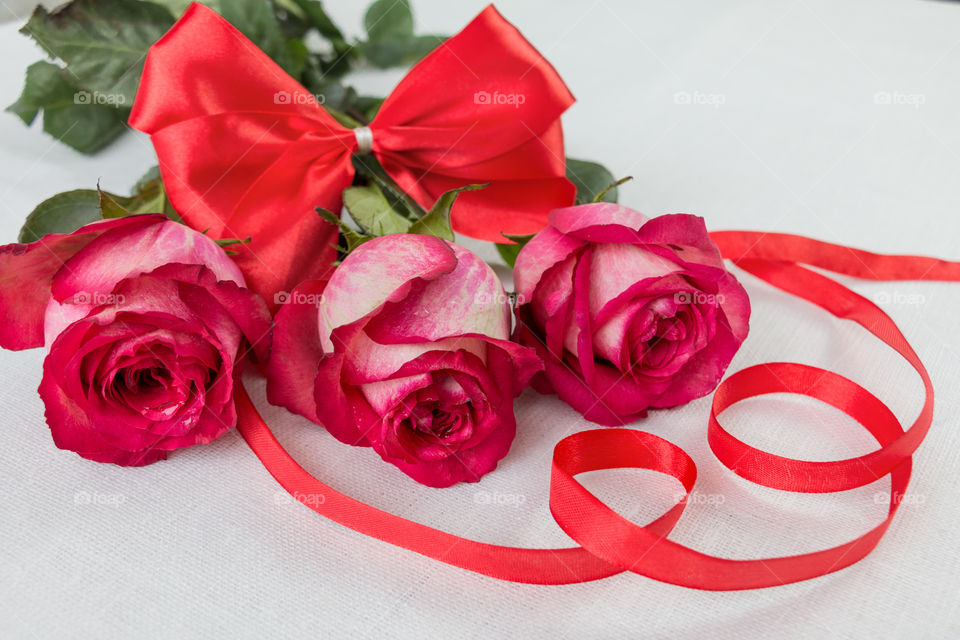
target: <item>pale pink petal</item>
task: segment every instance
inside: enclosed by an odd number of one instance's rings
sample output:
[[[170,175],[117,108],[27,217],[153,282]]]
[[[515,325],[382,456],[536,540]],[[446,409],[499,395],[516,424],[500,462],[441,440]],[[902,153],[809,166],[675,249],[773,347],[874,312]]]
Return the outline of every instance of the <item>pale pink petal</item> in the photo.
[[[623,368],[625,362],[625,350],[629,350],[629,346],[625,344],[627,333],[637,313],[647,301],[641,300],[622,306],[608,321],[596,327],[593,338],[594,347],[598,354],[610,362]]]
[[[61,302],[69,302],[78,295],[108,294],[120,280],[151,271],[169,263],[179,263],[205,266],[213,272],[217,280],[231,281],[241,286],[245,286],[240,270],[231,258],[212,239],[182,224],[166,220],[160,224],[131,229],[115,229],[101,235],[94,244],[86,246],[69,259],[53,281],[52,296]]]
[[[366,331],[377,342],[392,343],[416,341],[434,341],[467,333],[477,333],[500,339],[508,339],[510,332],[510,305],[500,279],[489,265],[472,252],[458,245],[450,244],[457,258],[457,266],[453,271],[430,280],[415,282],[402,300],[386,303],[367,326]]]
[[[668,275],[677,271],[681,265],[651,253],[640,247],[627,244],[600,244],[594,247],[590,275],[590,285],[589,299],[591,314],[595,319],[606,305],[639,282]]]
[[[607,203],[603,202],[563,208],[552,211],[549,218],[550,224],[563,234],[570,234],[593,227],[602,226],[611,226],[622,227],[620,232],[624,233],[624,242],[633,242],[632,237],[636,237],[636,232],[649,220],[644,214],[615,203]]]
[[[161,215],[146,215],[106,220],[89,224],[70,234],[49,234],[34,243],[27,244],[17,243],[0,247],[0,347],[18,350],[42,346],[44,342],[43,320],[49,298],[54,277],[71,257],[100,236],[112,230],[129,232],[162,224],[167,219]]]
[[[533,300],[535,290],[546,272],[558,263],[568,258],[571,253],[584,246],[583,242],[561,233],[552,227],[548,226],[532,238],[521,250],[518,255],[514,266],[514,277],[516,293],[521,304]]]
[[[395,407],[412,392],[430,386],[433,377],[428,373],[417,375],[404,377],[363,384],[359,386],[362,393],[376,413],[382,416]]]
[[[325,290],[319,313],[321,343],[325,352],[334,352],[330,334],[335,328],[350,324],[366,316],[388,301],[400,300],[407,294],[413,279],[434,279],[455,269],[458,263],[453,250],[443,239],[424,235],[394,234],[368,241],[353,251],[334,272]]]
[[[454,337],[432,342],[421,342],[405,344],[382,344],[374,341],[361,331],[347,348],[347,357],[344,368],[344,380],[351,384],[359,384],[381,380],[391,377],[406,364],[426,353],[433,351],[445,352],[449,351],[464,350],[474,354],[483,360],[486,356],[486,343],[481,339],[470,337]]]

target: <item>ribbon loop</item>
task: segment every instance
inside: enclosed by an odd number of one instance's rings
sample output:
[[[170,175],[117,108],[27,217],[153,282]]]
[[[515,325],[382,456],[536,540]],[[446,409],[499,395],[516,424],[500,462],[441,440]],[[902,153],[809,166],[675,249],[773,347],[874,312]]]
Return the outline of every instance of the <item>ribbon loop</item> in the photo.
[[[317,218],[315,206],[340,212],[342,191],[353,182],[352,152],[373,154],[396,183],[427,210],[443,192],[470,184],[491,184],[485,189],[461,194],[451,211],[454,231],[477,238],[500,242],[503,233],[525,235],[545,227],[549,210],[574,203],[575,188],[566,177],[560,117],[574,99],[549,63],[491,6],[411,69],[368,125],[351,130],[338,123],[314,100],[296,99],[310,93],[230,24],[208,7],[194,3],[162,38],[150,48],[129,124],[151,135],[170,202],[188,224],[217,238],[252,238],[250,243],[236,246],[237,259],[250,287],[272,302],[277,291],[289,291],[305,280],[324,279],[335,256],[337,229]]]
[[[887,518],[860,536],[836,547],[799,555],[760,559],[734,560],[707,555],[666,538],[684,511],[685,498],[649,525],[639,526],[617,514],[576,481],[574,475],[592,470],[634,467],[664,472],[679,480],[688,496],[695,486],[696,470],[692,460],[679,447],[651,434],[624,428],[589,430],[562,439],[555,449],[551,476],[550,509],[558,525],[581,546],[563,549],[530,549],[492,545],[455,536],[376,509],[339,493],[310,476],[285,452],[256,411],[242,387],[238,393],[239,431],[256,455],[288,492],[323,493],[326,501],[306,505],[318,513],[359,532],[467,570],[508,581],[541,584],[568,584],[590,581],[628,571],[676,585],[706,590],[732,590],[770,587],[815,578],[843,569],[869,554],[890,526],[909,484],[913,454],[932,423],[933,388],[925,368],[891,318],[876,305],[833,280],[796,263],[874,279],[935,279],[960,281],[960,263],[910,256],[882,256],[796,236],[742,232],[712,233],[725,257],[772,285],[826,309],[837,317],[855,321],[905,358],[918,373],[926,391],[924,407],[906,432],[890,409],[866,389],[837,373],[798,363],[769,363],[752,366],[730,375],[715,392],[707,432],[709,447],[725,466],[754,483],[781,490],[819,493],[840,491],[865,485],[889,474],[891,486]],[[745,399],[773,393],[792,393],[814,398],[842,411],[866,428],[880,445],[877,450],[857,458],[825,462],[796,460],[765,452],[741,442],[722,427],[717,418],[725,409]]]

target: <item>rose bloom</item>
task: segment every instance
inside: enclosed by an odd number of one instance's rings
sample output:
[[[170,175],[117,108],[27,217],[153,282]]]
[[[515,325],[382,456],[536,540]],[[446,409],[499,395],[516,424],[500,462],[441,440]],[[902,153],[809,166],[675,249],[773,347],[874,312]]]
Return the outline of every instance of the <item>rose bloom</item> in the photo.
[[[541,365],[533,350],[509,341],[511,321],[510,306],[498,277],[488,265],[467,249],[432,236],[399,234],[373,239],[354,250],[335,271],[327,284],[312,281],[297,288],[277,315],[272,356],[268,368],[268,399],[322,425],[342,443],[372,447],[383,459],[421,483],[438,488],[476,480],[493,469],[508,450],[516,432],[513,401]]]
[[[161,215],[144,215],[94,222],[69,235],[50,234],[31,244],[11,244],[0,248],[0,346],[13,350],[47,346],[40,392],[55,445],[92,460],[127,466],[146,465],[166,457],[169,451],[214,440],[236,424],[233,397],[234,379],[249,344],[266,360],[271,319],[263,301],[247,289],[237,266],[213,240]]]
[[[702,218],[679,214],[647,219],[644,215],[617,204],[595,203],[552,211],[549,226],[532,238],[517,256],[514,272],[518,298],[516,338],[522,343],[536,348],[545,363],[544,375],[535,377],[532,385],[545,394],[553,391],[589,420],[606,425],[621,425],[644,416],[648,408],[674,407],[712,392],[748,332],[750,305],[746,292],[725,267],[718,250],[709,237]]]

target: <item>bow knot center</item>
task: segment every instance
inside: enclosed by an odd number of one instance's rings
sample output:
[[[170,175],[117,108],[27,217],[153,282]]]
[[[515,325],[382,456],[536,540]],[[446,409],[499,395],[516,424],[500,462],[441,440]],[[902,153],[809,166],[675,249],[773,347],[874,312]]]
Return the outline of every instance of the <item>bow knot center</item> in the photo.
[[[357,142],[358,148],[356,153],[363,154],[368,154],[372,151],[373,143],[373,132],[368,126],[362,126],[353,129]]]

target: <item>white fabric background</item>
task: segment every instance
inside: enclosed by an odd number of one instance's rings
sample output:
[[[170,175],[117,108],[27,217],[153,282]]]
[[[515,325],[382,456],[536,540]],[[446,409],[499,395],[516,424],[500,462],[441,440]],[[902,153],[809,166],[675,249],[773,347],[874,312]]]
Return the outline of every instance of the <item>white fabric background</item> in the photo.
[[[854,282],[855,290],[881,298],[927,365],[937,391],[934,425],[916,456],[910,499],[875,552],[856,566],[814,581],[761,591],[714,593],[686,590],[629,574],[579,586],[545,587],[504,583],[467,573],[360,536],[288,501],[236,433],[140,470],[94,464],[52,446],[38,394],[42,352],[0,352],[0,636],[7,638],[102,637],[421,637],[762,637],[958,637],[960,633],[960,480],[960,337],[960,284]],[[617,174],[637,177],[622,189],[621,202],[651,214],[685,211],[705,216],[710,227],[790,231],[879,251],[927,254],[960,259],[959,4],[924,0],[767,2],[502,0],[498,6],[555,65],[579,99],[564,120],[569,155],[601,160]],[[528,391],[516,403],[520,433],[508,458],[479,484],[438,491],[418,486],[367,450],[345,447],[305,421],[264,403],[261,383],[253,384],[258,404],[289,450],[323,481],[389,511],[485,541],[528,546],[562,546],[569,542],[549,517],[546,499],[551,448],[562,436],[591,426],[558,400]],[[882,521],[888,481],[833,496],[796,495],[755,487],[722,468],[706,447],[707,398],[635,424],[685,447],[699,465],[701,504],[691,504],[672,537],[703,551],[739,559],[802,552],[845,541]],[[906,364],[862,331],[742,276],[754,302],[753,331],[730,369],[784,358],[832,368],[871,388],[909,425],[922,403],[922,385]],[[82,157],[6,113],[0,119],[0,239],[13,242],[23,217],[42,199],[60,191],[94,186],[124,192],[154,160],[147,139],[133,134],[96,157]],[[788,455],[824,460],[865,453],[873,447],[864,431],[833,410],[787,397],[747,401],[726,414],[725,423],[749,442]],[[662,511],[676,487],[649,472],[590,473],[583,481],[628,517],[643,523]],[[24,70],[41,52],[9,24],[0,25],[0,102],[11,103],[20,91]],[[423,32],[454,32],[483,7],[483,1],[413,0]],[[328,9],[354,34],[360,30],[363,3],[328,1]],[[366,74],[357,81],[368,91],[387,92],[402,73]],[[889,92],[892,104],[877,104],[876,93]],[[678,91],[691,95],[691,104],[678,104]]]

